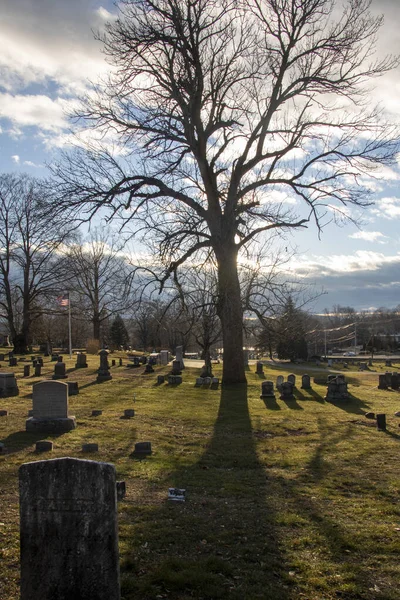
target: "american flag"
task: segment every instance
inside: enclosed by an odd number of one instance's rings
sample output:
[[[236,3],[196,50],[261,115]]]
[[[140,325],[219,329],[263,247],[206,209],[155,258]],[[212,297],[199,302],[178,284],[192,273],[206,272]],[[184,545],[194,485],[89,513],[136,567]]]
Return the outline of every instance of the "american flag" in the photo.
[[[69,293],[66,293],[62,295],[57,297],[57,303],[62,307],[68,307],[69,305]]]

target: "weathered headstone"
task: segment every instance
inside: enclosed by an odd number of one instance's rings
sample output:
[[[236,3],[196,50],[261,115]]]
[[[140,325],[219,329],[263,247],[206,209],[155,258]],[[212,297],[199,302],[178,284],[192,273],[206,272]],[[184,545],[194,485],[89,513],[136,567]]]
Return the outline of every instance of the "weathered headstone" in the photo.
[[[398,390],[400,386],[400,378],[399,373],[395,372],[393,372],[391,376],[391,388],[394,390]]]
[[[163,375],[158,375],[157,378],[157,384],[160,385],[164,383],[165,383],[165,376]]]
[[[99,446],[98,448],[98,443],[88,442],[90,443],[84,443],[82,446],[82,452],[86,453],[97,452],[98,452]]]
[[[78,382],[67,382],[68,388],[68,395],[70,396],[79,394],[79,389]]]
[[[288,381],[284,382],[281,384],[280,395],[280,399],[285,400],[292,400],[294,399],[293,390],[293,386],[292,382],[288,380]]]
[[[116,360],[114,359],[112,359],[112,366],[115,367],[116,365]]]
[[[124,418],[129,419],[135,416],[135,410],[133,409],[125,409],[124,412]]]
[[[211,380],[211,385],[213,388],[217,388],[219,384],[219,378],[215,377],[212,377]]]
[[[264,374],[263,367],[263,363],[261,361],[257,361],[256,366],[256,374],[259,375],[263,376]]]
[[[106,349],[102,349],[99,353],[100,361],[100,365],[98,370],[97,381],[98,383],[110,380],[112,379],[109,369],[108,356],[108,352]]]
[[[14,373],[0,373],[0,397],[18,396],[19,390]]]
[[[115,467],[111,464],[72,458],[61,458],[23,464],[19,470],[20,494],[21,596],[21,600],[120,600],[117,512],[116,481]]]
[[[51,357],[51,361],[54,362],[58,361],[58,354],[52,354]]]
[[[376,414],[376,419],[377,427],[378,431],[386,431],[386,414],[380,413],[378,414]]]
[[[289,376],[288,374],[287,381],[291,383],[292,383],[293,387],[295,387],[296,383],[296,376],[294,374],[290,374]]]
[[[170,374],[169,376],[168,374],[168,384],[171,385],[177,385],[182,383],[182,377],[179,375],[174,375]]]
[[[53,450],[53,442],[48,440],[40,440],[36,442],[36,447],[35,445],[36,452],[40,452],[51,451]]]
[[[147,374],[154,373],[154,369],[152,365],[150,362],[145,365],[144,375],[145,374]]]
[[[123,362],[122,358],[119,358],[119,365],[120,367],[123,366]]]
[[[24,369],[23,374],[24,377],[29,377],[30,375],[30,365],[24,365]]]
[[[309,375],[307,374],[303,374],[302,377],[302,382],[301,389],[311,389],[311,379]]]
[[[68,387],[66,383],[55,381],[42,381],[34,384],[32,397],[33,403],[33,408],[32,417],[28,418],[26,422],[26,431],[34,431],[54,433],[61,433],[69,431],[77,427],[75,417],[68,415]]]
[[[8,416],[8,410],[2,409],[0,411],[0,416]]]
[[[275,397],[273,381],[267,380],[268,381],[263,381],[261,387],[261,393],[260,398],[262,398]]]
[[[103,412],[102,410],[98,409],[93,409],[91,415],[92,416],[101,416]]]
[[[17,366],[17,358],[13,356],[12,355],[9,359],[9,366],[12,367]]]
[[[380,374],[379,376],[379,380],[378,389],[388,390],[388,383],[386,374]]]
[[[137,442],[139,443],[135,443],[134,452],[133,451],[134,456],[141,457],[152,454],[151,442]]]
[[[5,359],[5,355],[4,354],[0,354],[0,361],[4,361]]]
[[[325,401],[341,401],[349,399],[348,386],[343,375],[337,375],[335,378],[328,381],[327,393],[325,397]]]
[[[181,373],[181,365],[180,361],[176,360],[175,359],[172,363],[172,375],[180,375]]]
[[[164,366],[168,365],[170,359],[169,358],[169,351],[167,350],[161,350],[159,354],[160,358],[160,364]]]
[[[280,375],[277,376],[276,387],[279,392],[281,390],[281,386],[284,381],[284,376]]]
[[[79,353],[76,355],[76,359],[75,368],[87,368],[88,366],[87,361],[87,357],[85,353]]]
[[[180,366],[180,370],[183,370],[185,367],[183,359],[183,346],[177,346],[176,349],[176,354],[175,361],[177,361],[178,362]]]
[[[35,374],[36,378],[37,376],[41,376],[41,370],[42,366],[40,364],[36,364],[35,367]]]
[[[64,379],[68,377],[66,373],[66,364],[63,362],[57,362],[54,367],[54,375],[53,373],[52,379]]]
[[[202,386],[204,382],[204,378],[200,377],[199,377],[197,378],[196,379],[196,384],[194,385],[198,386]]]

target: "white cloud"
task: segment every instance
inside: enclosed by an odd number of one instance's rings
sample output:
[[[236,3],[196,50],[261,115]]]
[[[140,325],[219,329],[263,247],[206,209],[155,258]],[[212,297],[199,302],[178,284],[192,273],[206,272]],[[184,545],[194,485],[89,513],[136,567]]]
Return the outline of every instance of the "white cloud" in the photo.
[[[376,216],[387,219],[391,219],[400,217],[400,198],[394,197],[384,197],[384,198],[377,200],[374,207],[370,211]]]
[[[360,231],[353,234],[349,235],[349,238],[356,239],[364,240],[365,241],[371,242],[386,243],[381,239],[383,238],[387,238],[387,236],[386,236],[380,232],[372,231]]]
[[[16,127],[36,126],[42,129],[55,132],[65,127],[67,123],[64,112],[72,102],[59,98],[54,100],[45,95],[15,95],[4,93],[0,95],[0,117],[9,118]]]
[[[382,253],[371,251],[358,250],[353,255],[333,254],[326,256],[319,256],[313,255],[307,256],[296,256],[290,262],[291,270],[309,276],[322,276],[356,272],[363,271],[377,271],[385,265],[391,265],[400,262],[400,253],[393,256],[387,256]]]
[[[38,168],[42,168],[43,166],[39,164],[37,164],[29,160],[27,160],[23,162],[23,164],[28,166]]]
[[[19,155],[12,155],[11,157],[13,161],[17,164],[21,163],[20,162],[20,158]]]

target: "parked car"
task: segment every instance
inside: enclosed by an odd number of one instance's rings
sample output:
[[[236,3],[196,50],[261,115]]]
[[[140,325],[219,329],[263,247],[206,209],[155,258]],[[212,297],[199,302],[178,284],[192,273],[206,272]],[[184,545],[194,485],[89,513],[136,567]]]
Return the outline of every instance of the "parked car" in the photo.
[[[350,351],[343,353],[343,356],[356,356],[356,353],[353,351]]]

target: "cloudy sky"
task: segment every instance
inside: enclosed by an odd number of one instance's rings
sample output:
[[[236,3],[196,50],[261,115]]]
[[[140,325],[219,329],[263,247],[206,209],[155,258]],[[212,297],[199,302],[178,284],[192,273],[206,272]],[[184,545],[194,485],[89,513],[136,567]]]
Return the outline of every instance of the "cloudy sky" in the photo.
[[[68,141],[68,122],[65,114],[85,88],[89,79],[94,81],[106,71],[107,67],[99,43],[94,40],[92,31],[101,28],[105,22],[114,18],[115,10],[113,3],[105,0],[0,0],[0,150],[0,172],[26,172],[36,176],[45,176],[48,172],[46,166]],[[327,293],[314,304],[316,311],[337,304],[348,305],[361,309],[384,306],[394,307],[400,304],[400,167],[382,171],[382,178],[374,183],[374,206],[363,212],[361,229],[348,224],[340,228],[333,224],[326,227],[320,239],[313,228],[295,233],[289,243],[297,248],[298,252],[291,266],[292,271],[315,283],[317,290],[323,288]],[[372,0],[373,12],[384,13],[385,21],[379,40],[379,52],[400,53],[400,4],[399,0]],[[400,120],[400,68],[377,82],[375,97],[396,120]]]

